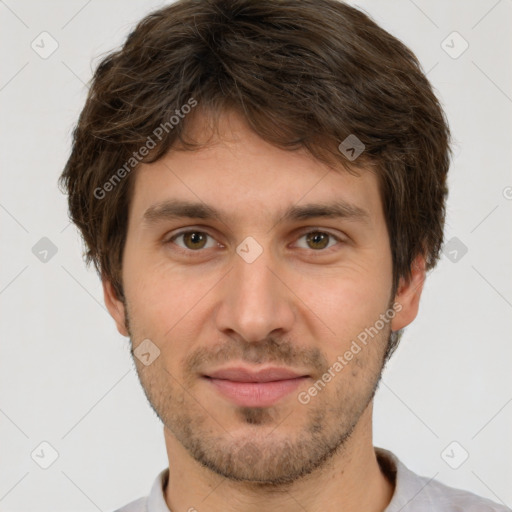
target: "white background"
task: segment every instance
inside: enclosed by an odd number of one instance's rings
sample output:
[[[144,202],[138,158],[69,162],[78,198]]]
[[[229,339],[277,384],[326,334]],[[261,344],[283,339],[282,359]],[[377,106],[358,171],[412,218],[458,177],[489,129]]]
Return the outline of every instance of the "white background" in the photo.
[[[71,131],[84,103],[87,83],[100,54],[120,45],[136,21],[163,3],[149,0],[67,1],[7,0],[0,2],[0,55],[1,174],[0,209],[2,259],[0,269],[1,346],[0,373],[0,511],[109,511],[147,493],[157,473],[167,465],[161,424],[146,402],[130,359],[127,339],[119,335],[104,306],[99,278],[83,264],[78,233],[68,222],[66,198],[57,190],[57,179],[69,155]],[[416,53],[446,110],[456,143],[450,178],[446,240],[456,237],[468,248],[455,264],[445,255],[427,280],[418,319],[407,329],[399,348],[386,370],[375,403],[375,445],[393,450],[411,470],[512,506],[512,341],[512,299],[511,48],[512,0],[386,0],[353,1]],[[51,444],[60,456],[48,469],[39,468],[30,455],[44,440]],[[449,467],[440,454],[455,440],[470,456],[457,470]],[[441,43],[456,30],[470,46],[456,60],[446,53]],[[58,50],[44,60],[30,46],[46,30],[58,43]],[[49,237],[58,252],[44,264],[31,251],[41,237]],[[464,43],[452,35],[446,42],[456,50]]]

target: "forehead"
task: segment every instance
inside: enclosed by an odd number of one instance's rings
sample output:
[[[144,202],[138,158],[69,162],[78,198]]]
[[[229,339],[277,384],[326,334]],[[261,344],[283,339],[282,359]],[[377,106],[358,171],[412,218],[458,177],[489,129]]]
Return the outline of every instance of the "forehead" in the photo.
[[[320,161],[312,156],[303,149],[291,151],[282,149],[268,143],[255,134],[236,113],[220,117],[214,133],[197,118],[189,129],[193,138],[207,143],[194,151],[171,150],[159,160],[151,164],[141,164],[135,172],[134,192],[131,204],[131,215],[139,221],[153,220],[162,214],[184,214],[188,211],[190,216],[228,221],[242,220],[243,216],[274,221],[278,217],[293,220],[310,217],[314,209],[321,216],[337,213],[341,216],[367,221],[382,212],[376,173],[363,168],[355,175],[350,173],[341,165],[334,167]]]

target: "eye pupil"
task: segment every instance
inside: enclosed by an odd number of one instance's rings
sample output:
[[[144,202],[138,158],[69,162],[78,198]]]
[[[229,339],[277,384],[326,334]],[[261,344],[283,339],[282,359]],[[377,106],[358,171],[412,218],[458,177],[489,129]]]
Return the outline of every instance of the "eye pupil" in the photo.
[[[320,245],[312,248],[316,249],[322,249],[326,247],[328,243],[329,234],[318,232],[312,232],[307,235],[307,240],[308,244],[313,242],[313,245],[319,244]]]

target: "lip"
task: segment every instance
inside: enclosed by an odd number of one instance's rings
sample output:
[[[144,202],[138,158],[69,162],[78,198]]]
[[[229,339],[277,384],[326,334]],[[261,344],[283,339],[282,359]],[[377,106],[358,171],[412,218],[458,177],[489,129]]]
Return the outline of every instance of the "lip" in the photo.
[[[287,368],[277,367],[270,367],[258,370],[251,370],[241,367],[229,367],[208,373],[207,376],[214,379],[219,379],[240,382],[251,383],[268,382],[292,379],[305,376],[305,374],[302,374]]]
[[[256,371],[238,367],[232,367],[214,371],[204,376],[205,380],[213,386],[215,390],[237,405],[248,407],[269,407],[291,393],[309,377],[287,368],[272,367]]]

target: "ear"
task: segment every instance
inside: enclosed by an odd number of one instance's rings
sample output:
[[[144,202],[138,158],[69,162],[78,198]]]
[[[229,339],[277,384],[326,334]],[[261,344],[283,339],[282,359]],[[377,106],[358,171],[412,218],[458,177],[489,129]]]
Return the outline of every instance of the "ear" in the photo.
[[[118,299],[111,281],[106,278],[102,278],[102,282],[104,295],[104,300],[108,310],[115,322],[118,330],[121,335],[128,337],[129,334],[126,328],[126,317],[124,303]]]
[[[424,256],[421,254],[416,257],[411,266],[411,275],[410,280],[400,279],[398,289],[394,301],[397,305],[396,310],[397,312],[391,322],[391,330],[398,331],[411,323],[417,315],[419,307],[419,303],[426,275],[426,264]]]

